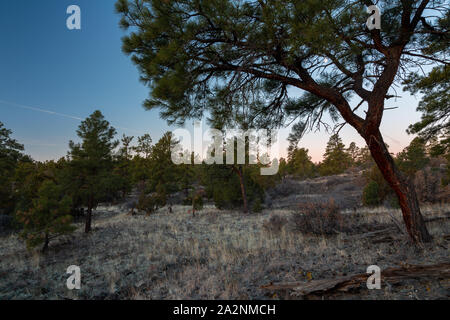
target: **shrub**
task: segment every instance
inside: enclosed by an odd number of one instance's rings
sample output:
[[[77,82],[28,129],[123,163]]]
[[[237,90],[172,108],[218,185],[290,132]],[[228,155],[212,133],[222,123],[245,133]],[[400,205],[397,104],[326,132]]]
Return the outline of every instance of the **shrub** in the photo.
[[[150,195],[145,195],[147,194],[142,193],[139,198],[137,205],[137,209],[141,210],[146,212],[146,215],[150,215],[150,214],[155,212],[158,208],[163,207],[166,203],[166,197],[157,193],[154,193]]]
[[[261,200],[258,198],[253,202],[252,211],[253,212],[258,213],[262,211],[263,207],[262,206]]]
[[[202,193],[191,193],[191,195],[187,197],[183,200],[183,204],[185,205],[192,206],[195,211],[198,211],[203,209],[203,198]]]
[[[373,206],[380,205],[382,201],[380,197],[380,190],[378,183],[374,181],[370,181],[365,187],[363,191],[362,201],[364,206]]]
[[[289,178],[287,178],[282,180],[282,181],[272,188],[269,191],[272,197],[276,198],[277,197],[284,197],[289,196],[296,193],[300,193],[304,190],[299,191],[300,184],[294,180]],[[306,191],[307,192],[310,190]]]
[[[197,211],[202,210],[203,208],[203,198],[201,194],[195,194],[192,199],[192,205],[194,210]]]
[[[6,231],[12,228],[12,220],[13,220],[11,216],[9,215],[0,214],[0,233],[4,231]]]
[[[183,204],[186,205],[190,206],[191,208],[188,212],[195,216],[196,211],[199,211],[203,209],[203,195],[205,194],[204,190],[193,190],[188,197],[187,197],[183,200]]]
[[[192,199],[189,195],[188,197],[184,198],[182,202],[183,205],[188,206],[192,205]]]
[[[263,228],[268,231],[271,232],[280,232],[282,229],[285,224],[286,226],[287,220],[286,218],[279,215],[274,214],[270,216],[270,218],[263,223]]]
[[[383,203],[387,199],[390,197],[395,196],[395,194],[391,187],[387,183],[378,167],[374,164],[372,167],[364,172],[364,176],[366,181],[366,188],[372,183],[370,192],[372,193],[372,200],[374,204],[370,205],[379,205]],[[376,183],[377,192],[378,196],[374,195],[375,186],[372,182]],[[378,203],[376,199],[378,197]],[[364,204],[364,199],[363,202]]]
[[[298,206],[297,211],[292,215],[292,220],[295,229],[305,234],[328,235],[334,234],[338,231],[342,231],[344,228],[344,218],[333,201],[332,200],[326,203],[303,203]]]

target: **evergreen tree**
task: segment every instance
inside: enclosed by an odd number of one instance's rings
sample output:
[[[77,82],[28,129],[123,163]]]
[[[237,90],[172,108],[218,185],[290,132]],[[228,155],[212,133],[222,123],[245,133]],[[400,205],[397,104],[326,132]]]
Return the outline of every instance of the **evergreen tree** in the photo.
[[[12,131],[5,128],[2,122],[0,122],[0,214],[5,213],[9,214],[14,210],[15,202],[13,189],[14,173],[16,168],[21,160],[25,160],[22,154],[24,147],[14,139],[11,137]]]
[[[12,131],[4,127],[4,123],[0,122],[0,155],[2,162],[2,169],[8,166],[9,162],[16,162],[21,158],[22,154],[21,152],[24,150],[24,146],[11,137]]]
[[[398,165],[400,169],[408,175],[412,177],[414,176],[416,172],[425,167],[429,160],[426,154],[426,146],[424,140],[420,138],[414,138],[409,145],[401,152],[397,156]]]
[[[31,208],[33,199],[37,198],[37,195],[39,187],[45,179],[45,177],[43,174],[44,169],[44,165],[41,163],[33,161],[28,162],[19,162],[14,173],[14,190],[15,188],[14,196],[16,200],[15,211],[25,211]]]
[[[124,133],[121,139],[122,147],[119,149],[118,156],[120,159],[128,161],[132,159],[132,155],[131,152],[133,148],[131,147],[130,146],[130,145],[134,138],[133,136],[126,136]]]
[[[450,181],[450,86],[450,64],[435,67],[428,75],[422,76],[415,74],[405,81],[405,89],[415,94],[420,92],[423,96],[416,111],[422,112],[422,117],[420,121],[410,126],[407,133],[418,134],[420,138],[432,143],[430,150],[431,156],[439,156],[443,155],[447,160],[447,170],[446,177],[443,178],[442,183],[446,186]],[[450,26],[450,12],[445,20],[447,32],[447,34],[443,36],[449,38],[448,33]],[[428,50],[435,50],[433,47]]]
[[[381,205],[385,200],[390,200],[391,204],[393,202],[392,199],[395,196],[392,189],[383,177],[382,173],[376,165],[372,163],[372,165],[369,169],[364,171],[364,175],[366,182],[366,184],[363,190],[363,196],[362,201],[364,205],[371,206]]]
[[[382,204],[382,200],[380,197],[380,188],[378,184],[374,181],[372,180],[367,184],[363,190],[363,197],[362,201],[363,205],[368,206],[376,206]]]
[[[308,149],[302,148],[296,148],[289,153],[288,162],[289,172],[302,179],[309,178],[314,175],[315,167],[314,163],[311,161],[311,157],[308,154]]]
[[[45,252],[48,248],[50,240],[62,235],[69,233],[76,229],[71,225],[72,217],[70,214],[71,202],[71,198],[63,193],[63,189],[52,180],[45,180],[38,189],[37,196],[32,202],[31,208],[27,210],[17,212],[18,221],[23,224],[23,230],[20,236],[26,240],[27,247],[32,248],[43,243],[42,251]]]
[[[208,197],[212,198],[217,208],[222,209],[228,209],[241,208],[244,213],[250,212],[250,208],[254,207],[256,202],[262,203],[264,199],[264,190],[273,183],[271,176],[264,176],[260,175],[260,169],[262,166],[256,154],[256,160],[257,164],[250,164],[249,141],[247,138],[237,137],[237,139],[231,138],[225,141],[234,147],[234,157],[232,163],[227,163],[226,158],[226,146],[221,150],[213,150],[210,148],[212,156],[215,156],[215,152],[222,152],[223,160],[223,164],[213,164],[203,166],[207,176],[203,181],[206,187],[206,193]],[[237,150],[238,143],[245,145],[245,164],[239,164],[237,160]]]
[[[153,192],[157,192],[165,198],[172,193],[179,190],[179,182],[177,179],[180,170],[178,166],[173,163],[171,154],[173,150],[179,142],[173,136],[172,132],[166,132],[154,146],[151,156],[151,176],[148,187],[148,191]]]
[[[360,153],[360,149],[357,147],[355,142],[351,142],[349,146],[346,151],[349,155],[351,160],[351,165],[358,165],[358,158]]]
[[[437,138],[444,134],[450,130],[450,65],[435,67],[427,76],[420,76],[416,74],[410,77],[405,83],[405,89],[414,94],[419,93],[424,95],[419,103],[417,110],[422,113],[421,121],[409,126],[408,133],[417,134],[426,141],[433,138]],[[446,139],[442,143],[445,149],[450,148],[450,140]]]
[[[145,191],[146,180],[150,179],[151,171],[150,167],[151,163],[150,159],[146,159],[136,154],[131,161],[131,177],[133,184],[137,186],[140,193]]]
[[[145,134],[142,136],[138,137],[138,141],[136,146],[132,147],[133,152],[134,151],[145,159],[148,159],[152,153],[152,142],[153,142],[151,137],[150,134]]]
[[[117,177],[117,182],[120,184],[117,186],[121,191],[121,196],[125,197],[126,194],[131,191],[133,181],[131,171],[132,173],[132,158],[131,149],[130,145],[134,137],[131,136],[127,136],[124,134],[121,140],[122,145],[119,151],[115,162],[114,173]]]
[[[142,184],[141,192],[138,204],[139,208],[145,211],[149,214],[162,207],[168,204],[168,199],[171,194],[179,190],[185,181],[182,181],[183,172],[183,168],[178,166],[173,163],[171,154],[173,149],[177,146],[178,142],[174,137],[172,132],[166,132],[154,146],[151,146],[151,153],[148,159],[138,157],[140,164],[138,174],[140,177]],[[169,202],[169,210],[171,210],[171,205]]]
[[[288,163],[285,158],[281,157],[279,161],[279,169],[277,175],[278,177],[282,179],[286,177],[286,176],[289,172],[290,168]]]
[[[330,138],[327,144],[323,162],[319,165],[319,173],[324,176],[329,175],[339,174],[343,172],[350,167],[351,161],[350,155],[346,151],[345,146],[342,142],[341,138],[337,134],[333,134]]]
[[[153,148],[151,135],[147,134],[143,134],[145,135],[138,137],[138,145],[131,148],[136,154],[133,158],[131,162],[131,174],[133,183],[137,185],[140,193],[146,193],[146,184],[151,177],[151,173],[152,171],[151,167],[152,163],[151,158]]]
[[[396,1],[384,0],[376,3],[383,11],[381,29],[367,29],[367,5],[376,4],[372,1],[264,1],[200,0],[196,1],[174,0],[150,0],[146,1],[118,0],[115,9],[122,15],[121,27],[134,30],[123,39],[123,49],[138,66],[142,79],[151,89],[151,98],[143,103],[149,109],[160,107],[162,116],[170,123],[183,123],[187,118],[200,117],[206,112],[221,114],[223,123],[241,107],[232,98],[253,88],[251,120],[268,128],[279,127],[291,119],[298,119],[304,128],[313,128],[321,123],[323,114],[329,113],[334,122],[342,118],[363,137],[378,167],[398,197],[407,231],[414,242],[430,241],[431,237],[426,228],[412,183],[397,167],[386,147],[380,128],[385,108],[385,100],[392,97],[392,85],[407,77],[425,63],[449,65],[447,29],[448,19],[447,0]],[[367,112],[361,116],[356,109],[363,103],[367,103]],[[217,98],[227,102],[228,108],[222,108],[225,104],[208,103]],[[291,88],[302,89],[303,96],[296,96]],[[352,106],[355,97],[362,100],[360,105]]]
[[[199,174],[200,175],[202,174],[201,169],[199,165],[193,165],[195,159],[193,151],[190,156],[191,160],[190,164],[185,164],[183,163],[178,165],[179,178],[180,184],[180,189],[183,190],[186,198],[186,202],[191,202],[192,198],[190,194],[191,189],[193,189],[193,185],[200,180]],[[187,150],[183,152],[185,152],[185,157],[189,156]]]
[[[104,118],[101,112],[97,110],[93,113],[81,123],[77,131],[77,135],[83,141],[80,143],[69,142],[69,146],[70,150],[68,155],[71,160],[71,164],[74,193],[81,199],[83,205],[87,206],[87,212],[85,224],[85,233],[91,232],[92,211],[101,200],[110,196],[110,192],[118,191],[112,179],[113,161],[113,150],[117,147],[119,142],[113,139],[117,132]]]
[[[375,164],[372,157],[371,156],[369,148],[366,146],[364,147],[359,149],[359,151],[357,157],[357,161],[356,163],[358,166],[361,165],[366,168],[371,166],[374,164]]]

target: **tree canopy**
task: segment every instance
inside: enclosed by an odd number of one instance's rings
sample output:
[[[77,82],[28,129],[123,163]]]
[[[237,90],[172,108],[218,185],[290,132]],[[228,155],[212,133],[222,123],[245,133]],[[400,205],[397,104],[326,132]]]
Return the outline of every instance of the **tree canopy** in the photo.
[[[93,113],[81,123],[77,131],[78,137],[82,140],[81,143],[69,142],[69,156],[71,160],[73,187],[74,192],[82,199],[83,204],[87,206],[88,210],[86,221],[85,232],[91,231],[91,216],[92,210],[100,200],[113,193],[117,185],[113,182],[115,177],[111,175],[113,168],[113,150],[118,146],[119,141],[113,139],[117,132],[103,116],[101,112],[97,110]]]
[[[445,1],[377,1],[382,13],[381,30],[369,30],[364,26],[368,17],[366,6],[373,5],[373,1],[225,1],[219,0],[207,1],[119,0],[116,4],[117,11],[122,14],[121,25],[132,32],[124,38],[123,49],[139,67],[141,78],[151,89],[151,98],[144,103],[147,108],[162,107],[162,116],[172,122],[183,122],[186,118],[202,116],[204,110],[212,106],[214,112],[219,108],[210,101],[239,92],[244,95],[250,89],[257,89],[257,95],[248,98],[252,104],[254,119],[274,125],[288,118],[299,118],[311,125],[318,122],[327,109],[337,119],[338,111],[345,120],[362,131],[365,120],[357,115],[347,100],[350,95],[355,95],[367,102],[374,96],[389,97],[388,91],[394,78],[399,80],[427,61],[447,61],[440,56],[447,48],[442,38],[432,36],[438,32],[445,33]],[[376,106],[369,106],[367,119],[376,114],[375,123],[381,121],[383,109]],[[288,93],[288,87],[298,87],[306,92],[300,98]],[[228,102],[226,108],[240,107]],[[435,48],[431,53],[428,49],[432,44]]]
[[[386,180],[394,189],[399,200],[407,230],[415,242],[430,240],[419,207],[415,191],[396,166],[386,147],[379,129],[385,109],[385,100],[396,96],[393,84],[399,83],[427,64],[444,65],[450,62],[446,54],[449,46],[448,27],[449,12],[446,0],[397,1],[341,0],[276,1],[272,0],[244,1],[222,0],[117,0],[116,9],[122,16],[121,26],[131,31],[123,40],[123,49],[138,66],[142,81],[151,88],[150,98],[143,103],[147,109],[161,107],[161,116],[171,123],[183,124],[187,118],[200,118],[208,110],[216,118],[233,116],[244,100],[251,109],[249,122],[259,127],[271,128],[280,126],[289,121],[297,121],[296,130],[301,131],[324,123],[322,116],[327,112],[335,123],[341,119],[352,126],[365,140],[376,163]],[[370,29],[365,25],[368,18],[367,7],[376,4],[382,13],[380,29]],[[292,88],[300,89],[302,94],[298,95]]]
[[[14,171],[18,164],[18,161],[24,157],[22,153],[24,146],[11,137],[12,131],[4,127],[4,123],[0,122],[0,205],[0,213],[10,213],[14,208],[14,195],[12,191],[12,184],[14,176]]]
[[[342,141],[338,134],[333,134],[330,138],[327,144],[326,149],[324,156],[324,159],[319,168],[319,172],[323,175],[330,175],[343,173],[346,169],[350,167],[352,163],[352,159],[350,154],[348,154]]]

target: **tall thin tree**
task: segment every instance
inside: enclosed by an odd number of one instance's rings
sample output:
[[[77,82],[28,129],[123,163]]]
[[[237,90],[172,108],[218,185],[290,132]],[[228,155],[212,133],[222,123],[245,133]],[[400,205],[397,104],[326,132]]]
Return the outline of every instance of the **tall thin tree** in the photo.
[[[70,150],[68,155],[71,159],[72,173],[72,181],[74,192],[81,198],[84,205],[87,206],[87,211],[85,225],[85,233],[91,232],[92,210],[105,195],[111,188],[111,181],[113,166],[113,150],[118,146],[119,141],[113,139],[117,132],[104,118],[101,112],[97,110],[93,113],[81,123],[77,131],[78,137],[82,140],[81,143],[69,142],[69,146]]]

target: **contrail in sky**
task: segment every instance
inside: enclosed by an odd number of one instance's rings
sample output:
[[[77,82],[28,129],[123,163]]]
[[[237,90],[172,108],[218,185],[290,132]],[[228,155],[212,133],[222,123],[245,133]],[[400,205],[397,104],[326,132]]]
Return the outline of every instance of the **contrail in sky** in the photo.
[[[2,100],[0,100],[0,104],[21,108],[43,113],[54,115],[71,119],[79,121],[83,121],[85,119],[75,116],[61,113],[52,111],[47,109],[40,108],[26,105],[14,103]],[[140,134],[143,134],[143,132],[128,128],[122,127],[117,126],[116,128]],[[399,141],[392,137],[386,134],[383,135],[393,142],[398,145],[401,145],[400,141]]]
[[[85,120],[85,119],[75,116],[61,113],[41,108],[26,105],[14,103],[2,100],[0,100],[0,104],[2,104],[19,108],[35,111],[48,114],[59,116],[79,121],[81,121]],[[135,133],[142,133],[142,132],[132,129],[123,127],[119,127],[117,126],[116,128],[128,131],[131,131]]]
[[[74,116],[60,113],[35,107],[25,105],[9,102],[2,100],[0,100],[0,104],[4,104],[17,107],[19,108],[31,110],[49,114],[56,115],[80,121],[85,120],[79,117]]]

